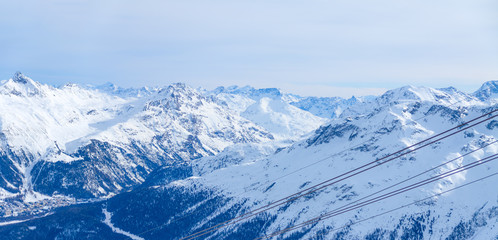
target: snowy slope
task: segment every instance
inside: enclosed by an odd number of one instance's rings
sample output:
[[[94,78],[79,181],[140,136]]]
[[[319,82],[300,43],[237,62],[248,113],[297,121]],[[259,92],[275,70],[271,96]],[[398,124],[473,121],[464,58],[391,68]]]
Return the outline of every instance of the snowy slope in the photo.
[[[237,112],[242,116],[247,119],[266,129],[274,135],[278,141],[293,140],[299,140],[306,134],[312,131],[327,121],[325,118],[319,117],[309,112],[290,104],[296,101],[301,97],[295,95],[283,93],[276,88],[256,89],[248,86],[244,87],[231,86],[226,88],[220,87],[212,91],[209,91],[203,94],[215,97],[222,104],[227,106]]]
[[[234,143],[267,142],[273,139],[272,134],[235,113],[219,105],[214,101],[201,95],[195,90],[183,84],[175,84],[164,88],[148,89],[121,89],[111,85],[98,87],[86,87],[70,84],[57,88],[36,82],[17,72],[13,78],[2,82],[0,86],[0,121],[2,144],[0,159],[2,167],[2,174],[0,179],[1,197],[13,197],[22,194],[25,200],[35,198],[41,199],[46,198],[35,192],[40,192],[49,196],[58,193],[80,197],[105,196],[119,192],[123,189],[142,182],[149,173],[159,166],[215,154]]]
[[[326,120],[315,116],[310,113],[293,106],[280,100],[270,99],[272,98],[263,97],[247,108],[241,115],[242,116],[261,126],[274,134],[280,140],[288,140],[286,139],[297,140],[303,135],[310,132],[326,122]]]
[[[121,107],[132,100],[107,95],[97,91],[89,91],[78,86],[70,84],[57,88],[41,84],[30,79],[18,72],[14,78],[3,82],[0,86],[1,127],[9,145],[16,150],[22,148],[34,154],[42,155],[50,148],[57,148],[56,144],[64,148],[64,144],[92,132],[98,131],[92,124],[114,118],[119,112]]]

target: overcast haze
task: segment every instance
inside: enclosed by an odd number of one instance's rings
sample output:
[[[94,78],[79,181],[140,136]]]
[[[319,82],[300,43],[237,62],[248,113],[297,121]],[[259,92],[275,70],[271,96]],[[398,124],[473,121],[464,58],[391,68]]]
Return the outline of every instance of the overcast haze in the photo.
[[[257,87],[277,87],[286,91],[304,95],[339,96],[378,94],[386,89],[409,85],[436,87],[454,86],[468,92],[476,90],[483,82],[498,79],[498,0],[385,1],[267,0],[236,1],[232,0],[125,1],[49,0],[45,1],[1,1],[0,6],[0,79],[9,79],[17,69],[38,81],[55,85],[71,82],[97,85],[108,81],[126,87],[166,85],[173,82],[184,82],[195,87],[213,88],[220,85],[251,85]]]

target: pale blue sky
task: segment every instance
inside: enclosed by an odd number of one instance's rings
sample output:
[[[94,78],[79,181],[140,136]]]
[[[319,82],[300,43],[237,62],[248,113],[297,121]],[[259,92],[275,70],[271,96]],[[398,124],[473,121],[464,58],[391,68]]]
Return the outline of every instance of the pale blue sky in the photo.
[[[173,82],[184,82],[195,87],[213,88],[220,85],[251,85],[257,87],[277,87],[287,91],[304,95],[345,96],[381,93],[385,89],[411,84],[433,87],[455,86],[465,91],[475,91],[483,82],[498,79],[498,0],[465,0],[415,1],[381,0],[377,1],[357,0],[180,0],[176,1],[86,0],[20,0],[0,2],[0,79],[7,79],[18,69],[36,80],[55,85],[71,82],[97,85],[108,81],[123,86],[166,85]]]

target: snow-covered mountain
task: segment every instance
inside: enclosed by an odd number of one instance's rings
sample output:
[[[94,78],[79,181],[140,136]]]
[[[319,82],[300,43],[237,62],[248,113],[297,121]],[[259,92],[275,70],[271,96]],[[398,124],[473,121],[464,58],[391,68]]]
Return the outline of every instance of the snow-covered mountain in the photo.
[[[473,93],[473,97],[474,96],[483,101],[487,101],[492,103],[496,103],[496,99],[498,98],[498,81],[490,81],[483,84],[480,89]]]
[[[3,168],[0,188],[2,198],[8,197],[32,195],[36,198],[38,192],[48,195],[59,193],[66,195],[81,197],[97,197],[117,193],[122,189],[142,182],[149,173],[159,166],[181,162],[215,154],[234,143],[267,142],[274,138],[271,133],[216,103],[211,99],[203,96],[193,89],[183,84],[175,84],[161,89],[129,91],[82,87],[70,84],[57,88],[39,83],[17,72],[13,78],[3,82],[0,86],[0,111],[2,146],[1,152]]]
[[[217,98],[219,103],[235,111],[245,118],[263,127],[271,132],[279,141],[292,140],[297,140],[303,135],[312,131],[327,121],[327,119],[319,117],[307,111],[297,107],[291,104],[302,98],[296,95],[283,93],[276,88],[256,89],[248,86],[244,87],[230,86],[232,87],[219,87],[212,91],[208,91],[203,94]]]
[[[243,143],[264,143],[281,146],[297,140],[327,121],[277,99],[262,98],[272,94],[261,94],[261,100],[255,101],[244,111],[227,107],[224,98],[202,93],[183,84],[175,84],[162,88],[126,89],[110,84],[94,87],[69,84],[59,87],[54,87],[37,82],[18,72],[11,79],[0,82],[0,132],[1,142],[0,157],[2,165],[0,183],[0,199],[21,199],[22,204],[40,200],[51,200],[55,197],[64,202],[90,198],[111,196],[143,182],[149,174],[158,168],[188,162],[201,157],[214,155],[231,145]]]
[[[338,117],[344,110],[358,103],[367,102],[376,98],[373,96],[352,97],[349,99],[345,99],[338,97],[303,97],[298,95],[282,92],[278,89],[274,88],[258,89],[248,86],[243,87],[233,86],[228,87],[219,87],[211,91],[202,91],[206,94],[213,95],[222,100],[230,107],[241,112],[245,111],[249,106],[263,99],[270,99],[279,101],[296,107],[300,109],[322,118],[329,119]]]
[[[52,197],[60,194],[94,201],[50,211],[28,218],[6,216],[0,226],[0,235],[10,239],[58,238],[63,239],[179,239],[285,197],[411,145],[481,115],[497,110],[495,82],[489,82],[471,95],[452,88],[438,89],[409,86],[389,91],[378,97],[344,99],[334,98],[306,98],[281,92],[277,89],[262,89],[231,87],[199,92],[181,84],[159,89],[142,89],[141,93],[112,87],[103,89],[76,86],[53,88],[30,80],[20,81],[15,77],[3,83],[2,98],[11,108],[2,110],[2,176],[6,181],[2,186],[5,202],[13,202],[12,196],[22,196],[14,189],[25,189],[31,182],[34,191]],[[492,161],[433,182],[373,204],[280,235],[272,239],[498,239],[498,192],[496,188],[497,175],[477,181],[498,172],[498,162]],[[475,126],[468,127],[449,137],[405,155],[367,171],[255,216],[202,235],[197,239],[253,239],[284,229],[358,200],[370,194],[419,174],[399,187],[454,169],[498,153],[498,116]],[[16,106],[33,107],[32,114],[25,113],[31,122],[39,119],[68,128],[61,137],[46,130],[34,133],[41,142],[30,149],[21,145],[38,142],[24,138],[23,128],[35,131],[15,115]],[[78,95],[67,98],[82,105],[60,106],[61,110],[52,109],[56,103],[51,96],[63,97],[68,88]],[[76,120],[68,123],[66,111],[76,111]],[[384,215],[380,214],[403,205],[407,206]],[[86,98],[96,100],[91,105],[84,104]],[[82,129],[71,130],[68,124],[74,124]],[[31,168],[30,174],[18,167]],[[454,188],[458,188],[451,192],[432,197]],[[83,115],[94,108],[95,114]],[[93,197],[109,197],[99,200]]]

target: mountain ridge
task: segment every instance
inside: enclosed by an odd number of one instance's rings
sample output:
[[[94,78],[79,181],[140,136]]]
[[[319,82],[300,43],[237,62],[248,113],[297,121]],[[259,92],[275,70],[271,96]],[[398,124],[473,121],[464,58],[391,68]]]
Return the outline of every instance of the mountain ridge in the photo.
[[[451,87],[442,89],[407,86],[391,90],[377,97],[343,99],[302,97],[284,93],[275,88],[258,90],[251,87],[229,87],[211,91],[197,90],[181,83],[159,88],[123,89],[113,85],[94,87],[67,85],[57,88],[35,82],[20,73],[0,85],[0,139],[2,143],[0,154],[0,212],[3,216],[0,226],[0,235],[24,239],[43,237],[49,232],[60,238],[86,237],[96,239],[100,235],[114,238],[137,236],[146,239],[178,239],[237,216],[373,160],[377,159],[483,114],[496,110],[495,81],[487,82],[476,92],[468,94]],[[331,229],[383,212],[385,206],[396,206],[421,199],[470,182],[497,170],[496,162],[468,170],[372,207],[368,207],[282,235],[282,239],[359,239],[381,239],[390,238],[413,239],[432,238],[445,239],[498,237],[496,191],[481,192],[480,189],[493,189],[493,181],[480,182],[477,187],[441,196],[413,206],[369,224],[352,225],[337,233]],[[498,152],[495,120],[490,120],[444,140],[365,173],[232,226],[206,235],[206,239],[251,239],[280,230],[356,200],[370,193],[451,159],[457,159],[425,174],[429,176],[452,169]],[[119,234],[117,228],[129,235]]]

